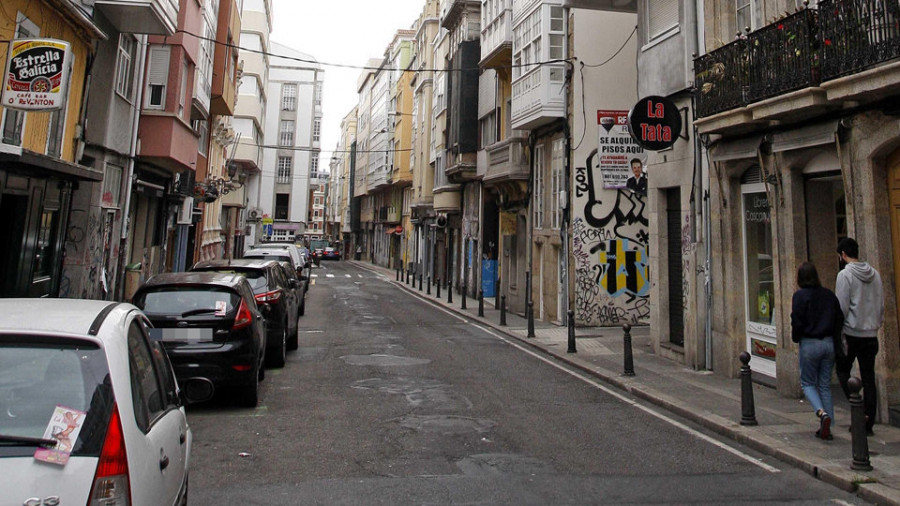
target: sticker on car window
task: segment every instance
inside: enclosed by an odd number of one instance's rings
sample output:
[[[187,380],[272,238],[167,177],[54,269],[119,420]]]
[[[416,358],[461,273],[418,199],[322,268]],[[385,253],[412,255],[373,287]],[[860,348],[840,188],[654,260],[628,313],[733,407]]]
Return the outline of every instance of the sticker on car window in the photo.
[[[226,313],[227,308],[227,304],[226,301],[221,300],[217,300],[215,304],[215,313],[213,313],[217,316],[224,316]]]
[[[85,419],[86,412],[77,410],[63,406],[57,404],[42,438],[57,441],[56,448],[39,448],[34,455],[35,459],[41,461],[65,466],[73,449]]]

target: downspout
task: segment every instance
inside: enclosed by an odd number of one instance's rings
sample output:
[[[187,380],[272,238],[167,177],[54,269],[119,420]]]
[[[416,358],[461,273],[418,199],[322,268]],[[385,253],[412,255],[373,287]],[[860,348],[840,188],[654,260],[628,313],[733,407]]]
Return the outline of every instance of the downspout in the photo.
[[[139,141],[138,136],[138,129],[143,100],[144,80],[148,46],[148,35],[138,35],[140,51],[139,68],[132,119],[132,139],[130,145],[127,168],[127,177],[123,181],[125,188],[125,200],[122,210],[122,224],[120,240],[119,266],[118,270],[119,278],[117,285],[116,300],[122,300],[124,296],[125,274],[125,266],[130,256],[130,231],[131,227],[130,218],[130,211],[137,147]]]

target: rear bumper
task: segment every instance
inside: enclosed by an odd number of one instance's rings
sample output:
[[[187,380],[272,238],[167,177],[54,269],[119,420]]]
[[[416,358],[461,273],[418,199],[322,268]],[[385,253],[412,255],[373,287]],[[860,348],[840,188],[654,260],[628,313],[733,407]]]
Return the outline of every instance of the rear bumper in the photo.
[[[246,342],[234,342],[215,347],[184,346],[166,349],[177,379],[180,383],[187,379],[199,377],[206,378],[213,382],[216,387],[242,386],[255,382],[256,369],[259,359],[251,344]]]

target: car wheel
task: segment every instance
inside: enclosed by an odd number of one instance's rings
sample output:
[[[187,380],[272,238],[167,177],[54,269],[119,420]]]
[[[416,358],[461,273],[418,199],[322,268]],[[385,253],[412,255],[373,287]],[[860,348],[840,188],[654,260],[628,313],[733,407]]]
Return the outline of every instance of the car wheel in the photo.
[[[287,350],[291,351],[299,349],[299,339],[298,335],[299,329],[299,321],[297,321],[297,325],[295,325],[294,329],[290,335],[287,340]]]
[[[301,304],[298,312],[299,316],[304,316],[305,312],[305,294],[302,300],[301,299]]]
[[[251,384],[241,389],[240,394],[240,404],[245,407],[255,408],[258,404],[259,398],[259,373],[252,375],[252,379]]]
[[[286,360],[287,336],[287,326],[286,323],[281,333],[281,338],[278,347],[271,351],[275,352],[270,357],[267,352],[267,360],[269,367],[278,368],[284,367]]]

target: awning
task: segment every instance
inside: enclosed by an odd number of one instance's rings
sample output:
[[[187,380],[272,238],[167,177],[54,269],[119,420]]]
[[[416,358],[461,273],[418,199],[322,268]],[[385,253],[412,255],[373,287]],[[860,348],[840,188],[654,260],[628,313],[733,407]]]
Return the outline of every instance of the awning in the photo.
[[[711,160],[714,162],[743,159],[756,159],[758,154],[759,147],[763,139],[763,135],[758,135],[753,137],[728,141],[720,141],[713,145],[710,151]]]
[[[35,169],[47,176],[67,176],[72,179],[88,181],[103,181],[103,172],[94,168],[77,164],[64,160],[33,152],[24,148],[20,155],[0,152],[0,164],[33,173]]]
[[[771,143],[773,153],[806,148],[820,145],[831,144],[835,142],[835,134],[839,127],[839,120],[833,120],[828,122],[808,126],[774,134]]]

